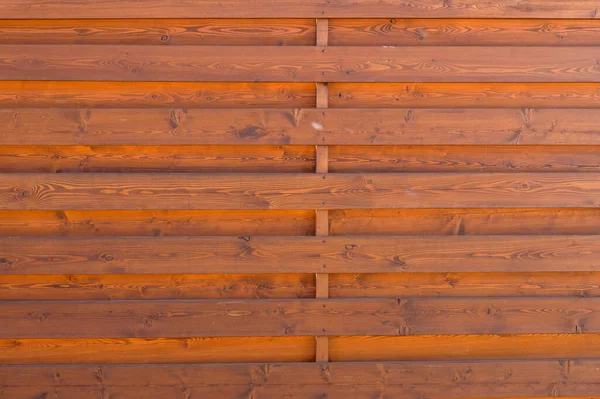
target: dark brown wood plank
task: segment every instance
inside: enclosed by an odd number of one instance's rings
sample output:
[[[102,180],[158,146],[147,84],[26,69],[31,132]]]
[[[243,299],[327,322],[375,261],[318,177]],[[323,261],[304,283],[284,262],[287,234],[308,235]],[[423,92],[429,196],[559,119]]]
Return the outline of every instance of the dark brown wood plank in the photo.
[[[429,174],[425,173],[403,174],[275,174],[110,174],[62,174],[9,173],[0,175],[0,210],[70,210],[231,209],[352,209],[395,208],[476,208],[502,207],[513,208],[533,207],[594,208],[600,206],[600,180],[595,173],[576,174],[568,173],[480,173],[467,174],[455,173]]]
[[[501,272],[600,271],[597,262],[600,249],[600,236],[451,236],[413,237],[169,237],[154,238],[134,237],[105,237],[99,238],[53,237],[0,237],[0,271],[5,274],[105,274],[272,273],[318,273],[435,272]]]
[[[420,299],[353,299],[258,300],[118,301],[30,301],[0,302],[0,320],[4,326],[0,333],[0,338],[81,338],[168,337],[177,338],[193,336],[219,337],[224,336],[314,336],[390,335],[471,334],[545,334],[600,333],[600,298],[480,298]]]
[[[126,44],[165,45],[260,45],[266,46],[293,45],[313,45],[316,37],[314,20],[305,19],[164,19],[138,19],[76,20],[72,19],[54,20],[0,20],[0,44],[109,44],[113,45]]]
[[[425,172],[429,173],[442,172],[593,172],[600,171],[600,146],[542,145],[522,147],[517,145],[487,146],[470,145],[466,146],[447,145],[443,146],[428,146],[413,145],[409,146],[330,146],[330,168],[332,173],[390,173]]]
[[[1,0],[0,5],[0,16],[9,19],[38,19],[55,18],[62,19],[67,15],[72,18],[222,18],[224,13],[230,18],[288,18],[292,15],[297,18],[373,17],[438,18],[597,18],[597,0],[569,0],[558,3],[551,0],[530,0],[525,3],[515,0],[492,2],[481,0],[467,0],[455,3],[449,3],[442,0],[412,0],[399,3],[393,0],[374,0],[325,2],[321,0],[308,0],[300,2],[291,0],[282,0],[275,2],[267,0],[257,0],[249,4],[244,0],[233,0],[226,2],[219,0],[205,0],[200,4],[192,0],[167,1],[147,0],[142,8],[135,0],[98,0],[91,4],[60,0]]]
[[[315,109],[95,109],[64,109],[9,108],[0,110],[0,141],[5,145],[251,145],[492,145],[600,145],[600,110],[592,109],[337,109],[333,110]]]
[[[481,46],[459,47],[446,46],[400,47],[286,46],[179,46],[107,45],[80,45],[75,52],[72,45],[0,45],[0,76],[5,80],[178,81],[261,81],[284,82],[394,82],[414,81],[475,82],[487,81],[502,82],[599,82],[600,68],[597,63],[600,53],[600,47],[531,47]]]
[[[597,38],[600,33],[600,21],[591,19],[573,20],[493,19],[419,19],[388,18],[384,19],[330,19],[330,46],[381,46],[468,45],[491,46],[558,46],[565,45],[580,46],[585,45],[596,46],[598,42]]]

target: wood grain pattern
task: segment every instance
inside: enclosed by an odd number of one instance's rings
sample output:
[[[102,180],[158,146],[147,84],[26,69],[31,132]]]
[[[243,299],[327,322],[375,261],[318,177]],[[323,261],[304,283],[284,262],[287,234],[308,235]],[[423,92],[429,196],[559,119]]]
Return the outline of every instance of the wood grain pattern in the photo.
[[[238,273],[315,273],[438,272],[503,272],[598,271],[597,259],[600,248],[600,236],[448,236],[428,237],[410,236],[406,237],[165,237],[158,238],[128,237],[42,237],[10,237],[0,238],[0,271],[5,274],[120,274],[180,274],[201,273],[205,274]]]
[[[101,145],[291,145],[548,145],[600,145],[599,110],[589,109],[339,109],[332,110],[314,109],[134,109],[107,109],[73,108],[65,109],[8,108],[0,110],[0,139],[4,145]]]
[[[315,233],[315,216],[313,211],[274,210],[264,211],[251,210],[247,211],[183,210],[113,211],[90,211],[86,210],[80,211],[64,210],[66,211],[0,211],[0,236],[69,236],[73,237],[96,236],[236,236],[271,236],[275,235],[290,236],[309,236]]]
[[[79,45],[76,53],[71,45],[0,45],[0,76],[5,80],[180,81],[261,81],[284,82],[419,82],[423,81],[466,82],[492,81],[497,82],[599,82],[600,68],[596,62],[600,55],[600,47],[528,47],[526,52],[518,46],[462,47],[443,46],[405,47],[282,46],[177,46],[109,45]]]
[[[136,338],[114,339],[107,338],[39,339],[0,339],[0,361],[3,365],[36,364],[164,364],[255,362],[307,362],[314,361],[315,349],[315,341],[313,337],[229,337],[211,338],[188,337],[184,338]]]
[[[422,336],[330,337],[330,362],[360,361],[414,361],[447,360],[509,360],[584,359],[600,357],[600,334],[524,334],[520,335],[434,335]]]
[[[361,210],[341,210],[331,211],[330,224],[331,234],[339,236],[355,236],[374,235],[378,236],[409,235],[453,235],[457,236],[470,235],[594,235],[600,234],[600,209],[542,209],[538,208],[506,209],[491,208],[481,209],[401,209]]]
[[[138,82],[44,81],[0,81],[0,107],[58,108],[64,107],[115,108],[230,108],[313,107],[315,103],[315,93],[313,84],[305,83],[199,82]]]
[[[450,4],[441,0],[412,0],[399,3],[393,0],[376,0],[323,2],[322,0],[308,0],[300,2],[289,0],[283,0],[275,2],[264,0],[254,1],[250,7],[245,0],[232,0],[225,3],[221,0],[206,0],[199,4],[193,0],[175,1],[148,0],[142,8],[134,0],[99,0],[91,4],[80,4],[65,0],[44,0],[40,1],[26,0],[1,0],[0,5],[0,15],[8,19],[31,19],[63,18],[67,15],[72,18],[222,18],[225,10],[228,18],[288,18],[292,16],[297,18],[376,17],[386,18],[400,16],[407,18],[582,18],[597,18],[596,0],[567,0],[559,4],[551,0],[531,0],[526,3],[515,0],[506,0],[491,3],[483,0],[464,0]]]
[[[480,297],[484,292],[486,297],[530,296],[548,297],[552,296],[595,297],[600,296],[600,273],[594,272],[572,272],[542,273],[515,272],[509,273],[489,273],[485,272],[469,273],[412,273],[400,274],[389,273],[381,274],[376,273],[354,274],[332,274],[330,280],[330,297],[335,298],[364,298],[445,297]],[[4,280],[13,276],[6,276]]]
[[[397,108],[407,107],[430,108],[455,108],[460,107],[473,108],[600,108],[600,86],[596,83],[432,83],[411,83],[329,83],[330,93],[329,100],[331,108]]]
[[[549,20],[520,19],[514,20],[500,19],[419,19],[388,18],[384,19],[330,19],[330,46],[406,46],[449,45],[508,46],[512,45],[523,46],[559,46],[563,45],[576,46],[588,45],[595,46],[600,32],[600,22],[594,19],[572,20],[559,19]]]
[[[495,334],[547,334],[600,333],[600,298],[475,298],[419,299],[324,299],[286,300],[264,299],[259,300],[135,301],[32,301],[0,302],[0,320],[5,327],[0,332],[0,338],[93,338],[97,337],[118,338],[136,337],[151,338],[165,337],[180,338],[195,336],[213,337],[230,336],[303,336],[378,335]]]
[[[330,146],[330,168],[332,173],[395,173],[425,172],[429,173],[442,172],[496,172],[500,173],[513,172],[589,172],[600,171],[600,146],[527,146],[526,148],[517,146],[422,146]]]
[[[11,275],[1,274],[0,279],[0,300],[138,300],[169,299],[252,299],[311,298],[315,298],[315,277],[311,274],[289,274],[215,275],[211,274],[205,275],[83,275]]]
[[[169,388],[174,391],[184,385],[186,392],[211,392],[216,395],[221,394],[234,387],[247,389],[256,397],[274,397],[277,390],[288,397],[307,397],[298,391],[298,385],[302,385],[303,393],[323,391],[322,396],[342,397],[343,389],[358,394],[360,398],[404,393],[403,398],[421,393],[420,397],[460,398],[491,391],[493,397],[505,397],[510,393],[520,393],[524,386],[530,385],[527,394],[546,393],[552,396],[573,392],[594,394],[598,388],[597,377],[598,361],[567,360],[562,361],[427,363],[410,363],[360,364],[356,363],[321,365],[293,363],[289,364],[265,364],[161,366],[155,365],[133,367],[129,366],[57,366],[35,367],[11,366],[0,368],[0,381],[6,380],[5,388],[12,392],[28,391],[24,387],[34,387],[41,392],[53,392],[76,385],[81,392],[96,388],[108,393],[114,389],[121,394],[121,388],[139,388],[143,391],[150,385],[159,390]]]
[[[600,206],[600,179],[593,173],[580,174],[560,173],[508,173],[380,174],[210,174],[82,174],[72,173],[57,174],[12,173],[0,175],[0,209],[9,210],[77,210],[224,209],[301,209],[444,208],[535,207],[594,208]]]
[[[0,44],[105,44],[118,45],[122,44],[169,45],[258,45],[268,46],[295,45],[312,45],[315,41],[315,23],[308,19],[165,19],[158,19],[54,20],[0,20]]]
[[[313,172],[315,167],[315,148],[308,146],[243,146],[239,145],[223,146],[89,146],[52,146],[48,145],[30,146],[7,146],[0,146],[0,172],[93,173],[227,173],[235,172],[268,173],[274,172],[287,173]]]

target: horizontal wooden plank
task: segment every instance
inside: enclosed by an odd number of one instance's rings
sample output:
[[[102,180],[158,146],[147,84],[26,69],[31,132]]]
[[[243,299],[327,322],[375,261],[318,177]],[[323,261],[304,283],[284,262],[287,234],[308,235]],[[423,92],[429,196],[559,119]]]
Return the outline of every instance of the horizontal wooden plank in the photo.
[[[295,210],[243,211],[188,210],[184,211],[178,210],[162,211],[158,210],[140,211],[105,211],[101,210],[91,211],[0,211],[0,236],[158,236],[292,236],[313,236],[315,229],[315,214],[313,210],[299,211]]]
[[[491,3],[483,0],[470,0],[449,4],[441,0],[413,0],[401,3],[393,0],[375,0],[323,2],[322,0],[308,0],[300,2],[289,0],[282,0],[275,2],[268,0],[255,0],[250,5],[245,0],[232,0],[225,3],[221,0],[205,0],[200,4],[191,0],[175,1],[147,0],[141,8],[138,2],[131,0],[120,1],[108,0],[98,0],[91,4],[76,3],[65,0],[39,1],[27,0],[1,0],[0,5],[0,14],[3,18],[12,19],[34,18],[38,19],[55,18],[62,19],[67,15],[71,18],[222,18],[225,13],[230,18],[287,18],[291,16],[313,18],[355,17],[454,18],[596,18],[598,2],[594,0],[567,0],[558,4],[551,0],[531,0],[524,4],[517,0],[511,0]]]
[[[425,172],[429,173],[442,172],[594,172],[600,171],[600,146],[528,146],[525,151],[523,147],[515,146],[448,146],[329,146],[329,166],[331,173],[395,173]]]
[[[313,145],[317,144],[338,145],[558,145],[600,145],[600,110],[592,109],[350,109],[323,110],[319,109],[263,109],[259,110],[237,109],[65,109],[7,108],[0,110],[0,140],[3,145],[277,145]]]
[[[187,337],[185,338],[137,338],[115,339],[104,338],[44,339],[0,339],[0,360],[3,365],[14,364],[126,364],[176,363],[181,364],[249,362],[309,362],[315,360],[315,337],[231,337],[209,338]]]
[[[329,83],[329,108],[398,108],[407,107],[430,108],[455,108],[460,107],[473,108],[600,108],[599,84],[595,83],[441,83],[421,83],[410,82],[406,83]],[[0,96],[0,104],[4,102]]]
[[[600,334],[521,334],[517,335],[446,335],[355,337],[329,337],[330,362],[379,361],[419,361],[442,360],[539,360],[554,359],[559,360],[580,358],[581,359],[598,358],[600,353]]]
[[[329,274],[329,295],[333,298],[375,298],[434,297],[478,297],[483,295],[487,297],[528,296],[538,296],[542,297],[555,296],[592,297],[600,296],[600,272],[573,272],[535,273],[514,271],[510,273],[376,273],[350,274]],[[32,299],[41,293],[44,287],[49,288],[50,283],[40,283]],[[12,278],[23,281],[23,276],[5,276],[1,280],[3,285]],[[8,296],[0,289],[0,298]],[[23,284],[21,290],[30,287]],[[40,276],[40,280],[44,277],[51,276]]]
[[[600,47],[528,47],[525,52],[523,47],[513,46],[466,47],[440,46],[407,47],[283,46],[176,46],[110,45],[79,45],[76,52],[72,45],[0,45],[0,74],[3,80],[181,81],[358,82],[438,81],[451,82],[599,82],[600,74],[596,61],[600,56]]]
[[[0,107],[5,108],[15,107],[46,108],[76,107],[125,108],[257,108],[314,107],[316,101],[314,83],[264,83],[242,82],[137,82],[49,81],[0,81]]]
[[[476,298],[420,299],[327,299],[281,300],[270,299],[252,300],[120,301],[28,301],[0,302],[0,320],[4,327],[0,332],[0,338],[88,338],[167,337],[180,338],[192,336],[218,337],[223,336],[304,336],[376,335],[485,334],[545,334],[600,333],[600,298]]]
[[[221,394],[245,390],[257,398],[278,397],[276,393],[292,398],[305,397],[307,393],[322,392],[321,396],[342,397],[345,390],[362,398],[403,393],[403,398],[418,394],[423,398],[467,398],[485,394],[487,398],[505,398],[507,394],[522,395],[558,396],[573,392],[594,394],[600,387],[597,381],[598,360],[566,360],[562,361],[493,362],[372,363],[316,364],[289,363],[285,364],[180,365],[114,366],[42,366],[38,367],[18,366],[5,366],[0,368],[0,381],[7,381],[2,386],[10,392],[21,393],[36,390],[43,393],[60,392],[63,388],[70,392],[88,393],[95,388],[110,394],[115,393],[119,396],[134,387],[153,397],[160,397],[159,393],[181,390],[183,385],[185,392]],[[150,386],[158,391],[154,393],[144,390]]]
[[[232,173],[239,172],[263,173],[315,172],[315,150],[313,146],[243,146],[239,145],[221,146],[198,146],[192,145],[176,146],[52,146],[48,145],[28,146],[14,146],[2,145],[0,149],[0,172],[27,172],[72,173],[84,172],[105,173]]]
[[[205,363],[260,362],[309,362],[315,360],[315,337],[233,337],[207,338],[187,337],[183,338],[132,338],[120,339],[98,338],[26,339],[0,339],[0,360],[3,365],[110,364]],[[327,337],[334,362],[344,361],[469,360],[583,359],[600,357],[600,334],[581,334],[490,335],[426,335],[383,337]]]
[[[285,274],[183,275],[12,275],[1,274],[0,279],[0,300],[112,300],[195,299],[239,299],[266,298],[270,299],[293,298],[315,298],[315,281],[314,274]]]
[[[576,174],[570,173],[480,173],[473,174],[455,173],[431,174],[316,174],[168,174],[88,174],[66,173],[60,174],[6,173],[0,175],[0,209],[7,210],[35,209],[40,210],[122,210],[163,209],[316,209],[429,208],[476,208],[505,207],[512,208],[535,207],[593,208],[600,206],[600,180],[595,173]]]
[[[502,272],[599,271],[600,235],[594,236],[515,236],[361,237],[165,237],[158,238],[126,237],[79,238],[75,237],[22,237],[0,237],[0,271],[5,274],[119,274],[272,273],[316,273],[326,271],[330,273],[425,272]]]
[[[314,45],[316,38],[315,22],[308,19],[165,19],[161,19],[81,20],[68,19],[58,20],[0,20],[0,44],[107,44],[188,45]]]
[[[487,208],[485,209],[392,209],[370,210],[336,210],[330,212],[330,229],[332,235],[343,236],[362,236],[366,235],[383,236],[414,235],[577,235],[600,235],[600,209],[538,209],[503,209]]]
[[[330,19],[329,46],[401,46],[452,45],[507,46],[513,45],[522,46],[553,46],[570,45],[574,46],[597,45],[597,38],[600,33],[600,21],[592,19],[572,20],[498,19],[423,19],[384,18],[380,19]]]

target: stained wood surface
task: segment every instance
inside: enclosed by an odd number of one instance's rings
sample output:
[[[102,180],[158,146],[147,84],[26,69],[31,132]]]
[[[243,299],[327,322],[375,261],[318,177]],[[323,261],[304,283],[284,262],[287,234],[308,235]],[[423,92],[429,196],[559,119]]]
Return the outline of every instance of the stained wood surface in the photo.
[[[588,45],[593,46],[597,45],[597,38],[600,33],[600,21],[592,19],[575,20],[493,19],[421,19],[388,18],[384,19],[331,19],[330,24],[330,46],[407,46],[448,45],[511,46],[560,46],[564,45],[577,46]]]
[[[215,337],[226,336],[311,336],[370,335],[374,336],[456,334],[515,334],[524,333],[541,334],[600,333],[600,298],[517,298],[419,299],[346,299],[282,300],[158,301],[34,301],[0,302],[0,319],[5,327],[0,332],[0,338],[85,338],[168,337],[179,338],[193,336]]]
[[[49,108],[75,107],[104,108],[234,108],[313,107],[315,103],[315,94],[314,85],[309,83],[198,82],[126,82],[60,81],[0,81],[0,105],[4,108],[12,107]]]
[[[474,108],[596,108],[600,107],[599,84],[593,83],[450,83],[393,82],[395,83],[329,83],[330,94],[329,98],[330,108],[398,108],[407,107],[430,108],[455,108],[459,107]]]
[[[479,82],[483,81],[504,82],[599,82],[600,71],[595,60],[600,56],[600,47],[528,47],[526,51],[517,46],[471,47],[434,46],[428,47],[385,47],[301,46],[171,46],[115,45],[79,45],[76,53],[71,45],[0,45],[0,76],[5,80],[179,81],[256,81],[289,82],[398,82],[409,81]]]
[[[308,273],[431,272],[435,272],[598,271],[597,259],[600,246],[600,236],[523,236],[355,237],[173,237],[151,238],[125,237],[80,238],[62,237],[27,238],[10,237],[0,238],[0,270],[5,274],[149,274],[171,273],[176,274],[201,273]]]
[[[593,208],[600,206],[600,181],[596,174],[542,173],[489,173],[467,174],[456,173],[434,174],[237,174],[76,174],[29,174],[0,174],[0,208],[6,210],[60,210],[68,208],[72,210],[161,209],[282,209],[438,208],[537,207]]]
[[[143,391],[150,384],[159,391],[152,397],[158,397],[158,392],[174,391],[184,385],[186,392],[210,392],[218,394],[246,389],[257,397],[276,397],[275,392],[282,389],[295,392],[291,397],[306,396],[297,391],[300,381],[305,393],[323,391],[325,396],[341,397],[344,389],[357,394],[361,397],[373,397],[371,393],[378,392],[383,396],[391,393],[411,395],[421,392],[423,397],[433,396],[447,398],[471,397],[475,394],[492,392],[492,397],[505,397],[510,393],[521,393],[524,386],[530,386],[529,393],[565,394],[571,392],[592,394],[598,389],[597,376],[598,361],[566,360],[559,361],[503,362],[411,363],[358,364],[354,363],[324,365],[298,364],[270,364],[167,366],[153,365],[133,367],[119,366],[84,366],[26,367],[10,366],[0,368],[0,378],[13,376],[6,386],[10,392],[32,391],[18,387],[28,386],[41,391],[51,392],[75,386],[82,393],[99,388],[104,392],[123,392],[135,387]],[[498,381],[497,375],[505,376],[502,382]],[[360,381],[359,387],[355,381]]]
[[[600,145],[600,110],[588,109],[338,109],[333,110],[311,109],[125,109],[97,109],[83,108],[65,109],[7,108],[0,110],[0,140],[7,145],[193,145],[460,145]]]
[[[376,0],[324,2],[320,0],[309,0],[301,2],[290,0],[283,0],[276,2],[265,0],[254,1],[250,6],[243,0],[232,0],[226,3],[221,0],[206,0],[201,5],[191,0],[179,1],[165,1],[151,0],[146,2],[142,8],[133,0],[118,1],[110,0],[100,0],[90,4],[76,3],[64,0],[1,0],[0,5],[0,15],[8,19],[17,19],[32,18],[36,19],[55,18],[62,19],[67,15],[71,18],[223,18],[225,12],[229,18],[287,18],[291,16],[313,18],[359,17],[450,18],[586,18],[593,19],[597,18],[597,2],[593,0],[569,0],[558,4],[551,0],[531,0],[524,4],[516,0],[490,3],[482,0],[469,0],[450,4],[440,0],[413,0],[402,3],[391,0]]]
[[[283,45],[313,45],[315,40],[315,23],[309,19],[164,19],[134,19],[76,20],[70,19],[48,20],[0,20],[0,44],[109,44],[113,45],[126,44],[170,45],[260,45],[278,46]]]

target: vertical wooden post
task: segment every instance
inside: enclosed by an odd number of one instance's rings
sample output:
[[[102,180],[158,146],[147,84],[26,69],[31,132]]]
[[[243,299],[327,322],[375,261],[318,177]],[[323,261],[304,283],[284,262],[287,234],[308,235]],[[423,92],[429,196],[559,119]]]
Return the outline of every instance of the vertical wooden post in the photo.
[[[316,236],[320,236],[324,237],[329,235],[329,212],[325,209],[318,209],[316,212]],[[328,173],[328,147],[324,145],[316,145],[316,173]],[[326,273],[316,273],[316,298],[329,298],[329,275]],[[320,336],[316,338],[316,362],[329,362],[328,343],[328,336]],[[316,19],[316,32],[317,46],[326,46],[328,41],[328,19]],[[327,83],[316,83],[316,108],[328,108],[328,88]]]

